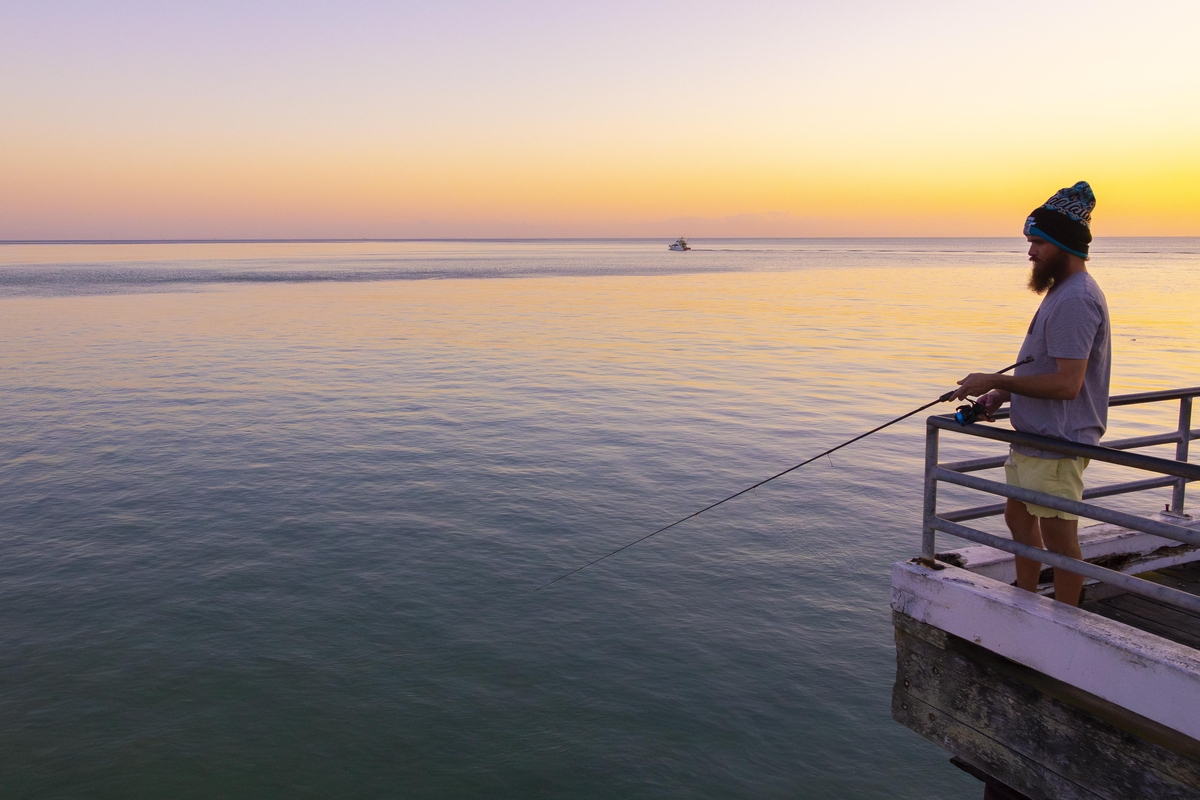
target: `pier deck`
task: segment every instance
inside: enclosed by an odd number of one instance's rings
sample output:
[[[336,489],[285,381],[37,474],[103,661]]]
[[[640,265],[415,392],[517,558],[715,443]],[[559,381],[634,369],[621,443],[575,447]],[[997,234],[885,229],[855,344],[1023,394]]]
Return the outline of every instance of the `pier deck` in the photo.
[[[1088,611],[1151,633],[1200,651],[1200,615],[1188,610],[1176,608],[1151,599],[1122,592],[1111,594],[1096,587],[1090,594],[1086,593],[1081,607]],[[1138,575],[1140,577],[1200,596],[1200,562],[1193,562]]]

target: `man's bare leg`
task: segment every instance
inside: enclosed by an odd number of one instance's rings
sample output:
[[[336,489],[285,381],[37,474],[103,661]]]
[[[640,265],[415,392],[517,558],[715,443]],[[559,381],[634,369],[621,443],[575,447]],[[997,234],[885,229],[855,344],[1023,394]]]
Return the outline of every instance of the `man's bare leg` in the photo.
[[[1014,541],[1034,547],[1043,548],[1043,543],[1038,518],[1029,513],[1024,503],[1008,498],[1004,516]],[[1041,566],[1039,562],[1016,556],[1017,587],[1033,592],[1037,591]]]
[[[1050,551],[1078,559],[1082,557],[1077,535],[1078,521],[1061,519],[1056,517],[1040,518],[1040,529],[1046,548]],[[1055,599],[1073,606],[1078,606],[1085,577],[1077,574],[1054,569]]]

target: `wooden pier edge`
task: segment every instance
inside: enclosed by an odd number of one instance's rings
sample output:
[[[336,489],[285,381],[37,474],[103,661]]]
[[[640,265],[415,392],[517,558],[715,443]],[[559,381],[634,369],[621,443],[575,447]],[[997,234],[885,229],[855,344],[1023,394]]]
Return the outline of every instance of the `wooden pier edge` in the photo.
[[[1168,727],[899,612],[893,610],[898,670],[892,698],[892,717],[942,747],[977,775],[983,775],[1034,800],[1177,800],[1200,800],[1200,742]]]

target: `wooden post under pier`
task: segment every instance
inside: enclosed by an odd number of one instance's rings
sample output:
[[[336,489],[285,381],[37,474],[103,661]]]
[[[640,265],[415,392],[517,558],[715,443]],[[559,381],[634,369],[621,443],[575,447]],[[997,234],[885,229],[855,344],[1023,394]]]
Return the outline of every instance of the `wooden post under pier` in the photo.
[[[980,646],[894,611],[897,667],[891,714],[898,721],[943,747],[978,777],[985,776],[1034,800],[1097,800],[1102,797],[1114,800],[1197,800],[1200,796],[1200,742],[1077,688],[995,654]]]

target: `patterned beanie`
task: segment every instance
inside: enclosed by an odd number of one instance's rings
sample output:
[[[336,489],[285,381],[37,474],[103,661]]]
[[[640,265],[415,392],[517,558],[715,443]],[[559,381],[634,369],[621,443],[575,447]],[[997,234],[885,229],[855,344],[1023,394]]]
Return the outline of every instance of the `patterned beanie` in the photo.
[[[1071,187],[1061,189],[1042,205],[1034,210],[1026,220],[1024,228],[1024,235],[1045,239],[1071,254],[1088,259],[1088,246],[1092,239],[1089,227],[1091,213],[1097,201],[1088,182],[1080,181]]]

